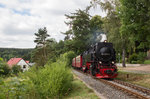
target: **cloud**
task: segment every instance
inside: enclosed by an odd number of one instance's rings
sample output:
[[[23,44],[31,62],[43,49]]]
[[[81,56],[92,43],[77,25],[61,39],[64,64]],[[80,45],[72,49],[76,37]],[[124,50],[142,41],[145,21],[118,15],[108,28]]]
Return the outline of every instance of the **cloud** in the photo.
[[[90,0],[1,0],[0,3],[0,17],[1,15],[0,22],[0,47],[13,47],[26,48],[30,48],[30,47],[34,48],[35,46],[34,42],[33,42],[35,38],[34,33],[36,33],[37,32],[39,28],[47,27],[48,33],[54,38],[58,41],[63,39],[64,37],[65,36],[59,32],[64,32],[69,28],[65,25],[64,21],[66,21],[64,14],[69,14],[80,8],[81,9],[85,9],[86,6],[90,4]],[[99,12],[93,9],[92,8],[90,12],[93,16],[95,13],[103,15],[105,14],[103,13],[99,10]]]

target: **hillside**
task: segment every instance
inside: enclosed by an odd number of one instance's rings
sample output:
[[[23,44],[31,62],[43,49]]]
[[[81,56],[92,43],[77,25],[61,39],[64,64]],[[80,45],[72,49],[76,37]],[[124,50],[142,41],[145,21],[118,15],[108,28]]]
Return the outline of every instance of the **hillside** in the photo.
[[[34,49],[26,49],[12,48],[0,48],[0,57],[1,57],[6,61],[8,61],[10,58],[15,57],[20,57],[26,60],[30,60],[31,62],[31,54],[33,50]]]

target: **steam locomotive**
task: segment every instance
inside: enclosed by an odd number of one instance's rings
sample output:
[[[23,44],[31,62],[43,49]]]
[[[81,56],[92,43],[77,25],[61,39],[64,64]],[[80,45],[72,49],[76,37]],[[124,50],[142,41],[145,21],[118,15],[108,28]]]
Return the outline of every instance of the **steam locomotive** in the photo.
[[[115,51],[113,47],[112,43],[109,43],[105,41],[106,42],[101,42],[97,43],[93,46],[92,46],[87,50],[85,51],[80,55],[74,58],[73,57],[72,63],[72,67],[82,70],[84,72],[85,72],[89,73],[97,78],[114,78],[118,75],[117,70],[117,68],[115,64],[116,57],[115,55]]]

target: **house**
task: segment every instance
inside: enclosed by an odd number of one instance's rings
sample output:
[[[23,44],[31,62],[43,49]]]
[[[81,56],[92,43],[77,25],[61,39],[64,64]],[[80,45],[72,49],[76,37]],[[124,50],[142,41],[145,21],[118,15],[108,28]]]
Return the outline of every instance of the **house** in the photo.
[[[14,65],[18,65],[22,67],[20,68],[24,71],[28,70],[30,66],[29,65],[26,61],[21,58],[11,58],[7,63],[10,68],[14,67],[12,66]]]

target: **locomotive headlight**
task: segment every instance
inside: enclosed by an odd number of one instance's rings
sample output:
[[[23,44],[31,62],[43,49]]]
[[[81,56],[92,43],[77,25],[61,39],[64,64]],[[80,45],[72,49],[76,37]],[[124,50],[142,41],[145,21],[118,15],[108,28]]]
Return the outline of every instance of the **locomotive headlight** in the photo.
[[[113,64],[116,62],[112,61],[112,65]]]
[[[101,63],[103,62],[99,61],[100,64],[103,64]]]

